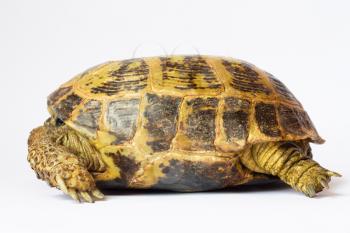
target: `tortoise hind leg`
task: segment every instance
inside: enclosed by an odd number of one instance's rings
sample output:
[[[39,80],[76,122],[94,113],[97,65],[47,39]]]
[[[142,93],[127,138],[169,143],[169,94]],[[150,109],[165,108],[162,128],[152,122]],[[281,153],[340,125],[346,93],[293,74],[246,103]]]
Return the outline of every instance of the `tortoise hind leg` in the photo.
[[[247,167],[257,172],[269,174],[280,177],[279,178],[283,181],[288,184],[294,189],[302,192],[309,197],[313,197],[317,193],[328,187],[328,184],[332,176],[340,176],[339,174],[328,170],[324,168],[311,158],[311,154],[308,143],[301,142],[297,143],[287,142],[271,142],[269,143],[257,144],[253,146],[243,154],[242,161]]]
[[[76,200],[82,199],[88,202],[93,202],[93,197],[100,199],[102,199],[103,195],[96,187],[94,179],[87,169],[91,163],[87,162],[87,159],[81,156],[77,156],[73,151],[60,143],[59,142],[62,137],[67,136],[67,129],[62,128],[46,124],[45,125],[37,128],[31,131],[28,141],[29,148],[28,151],[28,160],[32,168],[37,174],[38,178],[42,179],[48,182],[50,185],[58,188]]]

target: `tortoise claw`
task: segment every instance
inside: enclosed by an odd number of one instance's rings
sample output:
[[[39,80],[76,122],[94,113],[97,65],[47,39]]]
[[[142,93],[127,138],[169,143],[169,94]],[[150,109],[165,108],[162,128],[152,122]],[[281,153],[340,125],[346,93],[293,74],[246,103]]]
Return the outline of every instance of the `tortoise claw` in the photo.
[[[84,200],[90,203],[93,203],[94,201],[88,192],[82,191],[80,192],[79,193]]]
[[[69,189],[68,192],[69,196],[70,196],[75,200],[79,202],[80,202],[79,196],[78,195],[76,191],[77,190],[71,189]]]
[[[81,201],[85,201],[90,203],[94,203],[95,200],[94,199],[100,200],[104,198],[104,194],[97,189],[94,190],[90,192],[84,191],[79,191],[70,188],[69,190],[68,188],[68,192],[67,194],[75,200],[81,202]]]
[[[342,175],[336,172],[330,171],[328,169],[327,174],[327,175],[337,177],[341,177]]]
[[[324,179],[320,178],[319,181],[319,182],[324,188],[329,189],[328,181],[327,181]]]
[[[305,194],[310,197],[314,197],[316,194],[316,193],[313,187],[312,186],[308,186],[307,185]]]
[[[97,189],[96,188],[91,191],[79,191],[78,189],[71,187],[67,188],[67,185],[63,178],[59,175],[58,174],[55,178],[56,183],[58,188],[73,199],[79,202],[84,201],[91,203],[95,202],[94,201],[94,199],[99,200],[103,199],[104,198],[104,194]]]
[[[92,195],[98,199],[103,199],[104,198],[104,194],[97,189],[96,189],[92,191]]]
[[[60,175],[57,175],[56,177],[56,181],[58,186],[64,193],[69,194],[68,191],[67,187],[63,179]]]

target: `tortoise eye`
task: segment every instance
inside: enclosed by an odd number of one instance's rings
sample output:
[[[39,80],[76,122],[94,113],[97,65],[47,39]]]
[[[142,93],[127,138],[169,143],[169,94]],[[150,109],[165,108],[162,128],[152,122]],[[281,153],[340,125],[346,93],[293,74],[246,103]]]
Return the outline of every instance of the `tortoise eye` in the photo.
[[[56,126],[60,126],[64,125],[64,123],[61,119],[57,118],[56,119],[55,124]]]

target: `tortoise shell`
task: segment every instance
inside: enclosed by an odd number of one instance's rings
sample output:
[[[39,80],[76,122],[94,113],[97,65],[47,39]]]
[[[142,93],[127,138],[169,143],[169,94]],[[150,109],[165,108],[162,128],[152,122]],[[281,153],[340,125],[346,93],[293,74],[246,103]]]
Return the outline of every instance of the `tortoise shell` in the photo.
[[[91,139],[92,143],[99,148],[111,145],[136,145],[138,149],[151,154],[170,150],[185,151],[208,151],[237,152],[251,144],[272,141],[296,141],[305,139],[315,143],[322,143],[323,139],[319,136],[310,119],[300,103],[283,83],[270,74],[246,62],[229,58],[209,56],[171,56],[143,58],[108,62],[92,68],[78,75],[63,85],[48,97],[48,111],[74,129]]]

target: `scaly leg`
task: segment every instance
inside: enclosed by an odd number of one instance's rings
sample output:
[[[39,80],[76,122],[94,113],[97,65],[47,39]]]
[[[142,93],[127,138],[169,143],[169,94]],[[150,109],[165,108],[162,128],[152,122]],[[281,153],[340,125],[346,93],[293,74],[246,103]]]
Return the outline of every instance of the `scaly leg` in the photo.
[[[103,166],[98,166],[93,160],[91,163],[91,154],[87,155],[85,152],[91,152],[91,146],[85,146],[86,142],[82,140],[80,142],[78,136],[74,136],[74,131],[69,130],[67,126],[58,127],[47,122],[45,125],[37,128],[31,131],[28,141],[28,160],[32,168],[37,174],[38,178],[42,179],[48,182],[50,185],[58,188],[76,200],[82,199],[88,202],[93,202],[93,198],[102,199],[103,195],[96,187],[95,182],[91,174],[89,173],[88,168],[100,167],[98,168],[103,171]]]
[[[328,184],[332,176],[340,177],[340,174],[328,170],[322,167],[315,161],[311,157],[311,151],[308,143],[302,141],[300,142],[273,142],[254,145],[243,154],[242,159],[243,164],[252,170],[257,172],[269,174],[277,176],[286,183],[296,190],[302,192],[309,197],[313,197],[317,193],[328,187]]]

